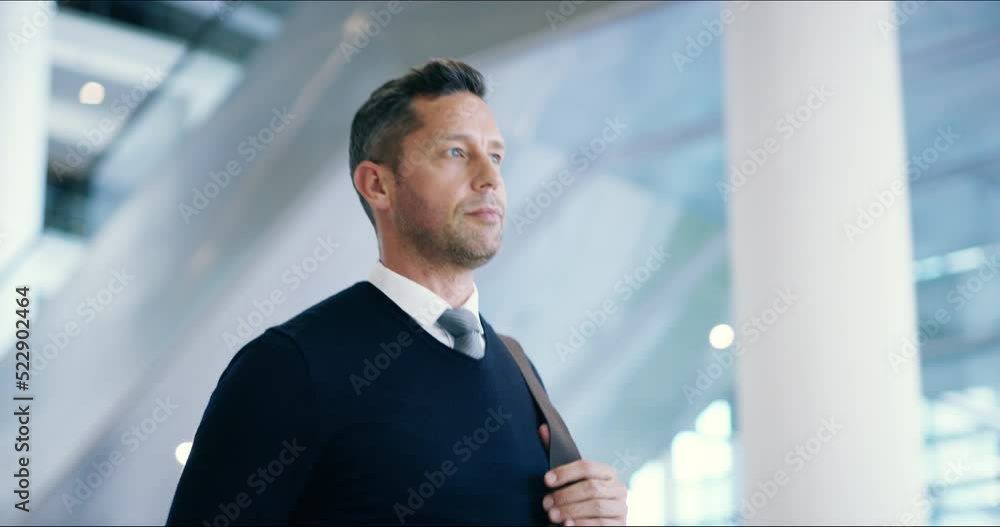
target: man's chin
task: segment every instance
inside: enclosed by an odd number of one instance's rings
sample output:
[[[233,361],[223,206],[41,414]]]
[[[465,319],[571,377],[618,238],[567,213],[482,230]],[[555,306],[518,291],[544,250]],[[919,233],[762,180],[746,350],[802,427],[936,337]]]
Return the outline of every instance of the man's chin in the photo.
[[[471,268],[476,268],[480,267],[484,265],[493,259],[498,252],[498,248],[494,250],[486,251],[477,253],[475,257],[470,259]]]
[[[489,262],[499,251],[499,243],[487,245],[480,245],[474,248],[468,247],[461,259],[463,260],[462,265],[471,270],[482,266]]]

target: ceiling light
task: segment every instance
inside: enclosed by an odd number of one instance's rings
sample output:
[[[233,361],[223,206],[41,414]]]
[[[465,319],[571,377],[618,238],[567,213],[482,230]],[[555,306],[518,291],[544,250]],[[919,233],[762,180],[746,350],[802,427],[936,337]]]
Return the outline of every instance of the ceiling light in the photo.
[[[709,335],[709,341],[712,346],[717,349],[724,349],[728,347],[733,343],[735,335],[732,327],[727,324],[719,324],[712,328]]]
[[[99,83],[91,81],[84,84],[81,88],[79,94],[79,99],[82,104],[97,105],[101,104],[103,102],[105,95],[105,88]]]
[[[181,443],[176,447],[175,452],[175,456],[178,462],[183,466],[185,465],[190,453],[193,443],[189,441],[186,441]]]

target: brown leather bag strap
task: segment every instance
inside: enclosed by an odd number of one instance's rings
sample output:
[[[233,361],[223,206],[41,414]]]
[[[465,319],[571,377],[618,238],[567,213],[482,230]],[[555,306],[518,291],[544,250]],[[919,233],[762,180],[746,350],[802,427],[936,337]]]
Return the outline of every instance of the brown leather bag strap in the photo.
[[[553,406],[521,346],[515,339],[506,335],[499,335],[517,364],[528,387],[549,426],[550,434],[549,459],[550,469],[582,459],[580,453],[565,423],[558,412]]]

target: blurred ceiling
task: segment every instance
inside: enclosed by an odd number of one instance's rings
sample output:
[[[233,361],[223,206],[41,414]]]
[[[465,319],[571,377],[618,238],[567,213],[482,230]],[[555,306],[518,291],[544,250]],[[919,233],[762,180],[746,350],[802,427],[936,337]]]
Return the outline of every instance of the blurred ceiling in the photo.
[[[274,38],[281,31],[282,17],[288,8],[285,2],[159,1],[129,2],[68,0],[60,2],[52,39],[52,99],[50,113],[50,163],[63,163],[66,169],[57,173],[64,178],[84,178],[93,172],[93,163],[99,160],[105,148],[115,143],[134,117],[156,96],[155,92],[163,82],[171,82],[171,96],[184,111],[186,124],[202,119],[215,108],[224,92],[238,78],[241,63],[257,46]],[[81,104],[79,94],[85,82],[96,82],[104,87],[103,103]]]

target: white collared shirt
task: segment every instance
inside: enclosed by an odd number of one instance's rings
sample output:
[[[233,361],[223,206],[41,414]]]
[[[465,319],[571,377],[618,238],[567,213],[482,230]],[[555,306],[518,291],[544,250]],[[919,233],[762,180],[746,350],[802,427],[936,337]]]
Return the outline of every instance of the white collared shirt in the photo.
[[[448,347],[454,348],[455,344],[454,337],[436,322],[447,309],[452,307],[448,302],[426,287],[388,268],[379,259],[370,273],[369,281],[402,309],[406,313],[416,320],[426,331]],[[480,338],[485,350],[485,337],[478,309],[478,289],[473,283],[473,291],[469,298],[461,307],[470,311],[475,315]]]

